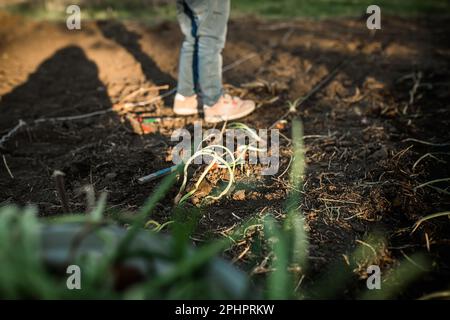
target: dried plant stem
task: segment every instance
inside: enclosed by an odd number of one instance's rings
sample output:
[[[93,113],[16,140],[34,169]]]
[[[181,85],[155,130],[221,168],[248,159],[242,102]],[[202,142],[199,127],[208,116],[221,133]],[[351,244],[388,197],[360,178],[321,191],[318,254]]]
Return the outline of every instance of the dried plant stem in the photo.
[[[5,155],[2,155],[3,161],[8,173],[13,180],[14,178],[14,176],[11,171],[7,163]]]
[[[443,179],[438,179],[426,182],[414,188],[414,192],[415,191],[420,188],[436,183],[450,181],[450,178],[441,178]]]
[[[426,154],[420,157],[414,164],[412,168],[414,171],[416,167],[423,159],[424,159],[428,157],[432,158],[441,163],[447,163],[447,162],[441,159],[440,159],[433,155],[433,153],[426,153]]]
[[[49,118],[41,118],[34,121],[33,123],[36,124],[44,122],[68,121],[75,120],[85,119],[91,117],[108,113],[113,111],[113,109],[104,109],[106,110],[102,110],[89,113],[80,115],[72,116],[59,117]]]
[[[55,170],[53,174],[54,179],[55,177],[56,190],[63,208],[64,213],[66,213],[66,214],[70,212],[69,203],[67,194],[65,190],[64,179],[65,174],[59,170]]]
[[[412,231],[411,230],[411,234],[414,233],[421,224],[426,221],[429,220],[436,218],[445,216],[449,216],[450,218],[450,211],[445,211],[447,212],[441,212],[429,215],[421,219],[416,222]]]
[[[437,292],[425,295],[418,299],[419,300],[427,300],[442,299],[446,299],[450,298],[450,291],[439,291],[441,292]]]
[[[108,113],[113,111],[113,109],[106,109],[89,113],[80,115],[49,118],[41,118],[33,121],[29,123],[27,123],[20,118],[19,123],[0,139],[0,147],[1,149],[6,141],[7,141],[20,130],[23,126],[37,124],[47,122],[68,121],[85,119],[91,117]]]
[[[18,124],[6,134],[0,139],[0,148],[3,147],[4,143],[9,140],[12,136],[18,132],[20,128],[26,125],[27,123],[21,119],[20,119]]]
[[[440,147],[450,146],[450,143],[434,143],[421,140],[412,138],[406,138],[408,139],[404,139],[403,142],[414,142],[422,144],[431,146]]]

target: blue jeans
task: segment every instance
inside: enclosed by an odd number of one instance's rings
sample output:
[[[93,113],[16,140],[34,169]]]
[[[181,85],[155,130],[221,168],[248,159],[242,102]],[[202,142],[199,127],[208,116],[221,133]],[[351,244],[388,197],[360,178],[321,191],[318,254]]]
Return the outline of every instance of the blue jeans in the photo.
[[[177,18],[185,38],[182,44],[179,63],[179,71],[177,92],[184,96],[191,96],[198,92],[205,105],[211,106],[215,104],[223,93],[222,78],[222,53],[225,43],[227,30],[227,26],[230,10],[230,0],[177,0]]]

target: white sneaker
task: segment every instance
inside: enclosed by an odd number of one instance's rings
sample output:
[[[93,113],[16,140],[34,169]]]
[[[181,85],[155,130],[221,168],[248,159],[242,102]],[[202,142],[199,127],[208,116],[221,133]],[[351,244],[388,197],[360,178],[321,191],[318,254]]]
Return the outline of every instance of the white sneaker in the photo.
[[[215,105],[211,106],[204,105],[205,122],[216,123],[220,122],[234,120],[247,116],[255,110],[255,102],[251,100],[243,100],[237,97],[233,97],[225,93],[218,101]]]
[[[189,96],[191,97],[186,97],[178,93],[177,93],[174,100],[174,112],[179,115],[194,115],[198,113],[198,102],[197,95]]]

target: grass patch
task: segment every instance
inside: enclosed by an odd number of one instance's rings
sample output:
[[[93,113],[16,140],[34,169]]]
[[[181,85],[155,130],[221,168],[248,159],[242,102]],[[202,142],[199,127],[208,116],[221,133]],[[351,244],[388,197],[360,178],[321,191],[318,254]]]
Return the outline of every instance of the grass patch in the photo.
[[[309,18],[316,19],[332,17],[356,17],[361,16],[369,5],[374,4],[371,0],[262,0],[255,1],[250,0],[232,0],[232,16],[237,17],[253,15],[269,18]],[[78,1],[73,1],[74,4],[80,3],[84,19],[109,19],[114,18],[128,20],[135,20],[153,22],[176,19],[176,11],[174,3],[155,5],[147,5],[143,2],[133,1],[104,0],[93,3]],[[450,13],[450,3],[445,0],[430,0],[426,1],[416,0],[380,0],[375,3],[380,6],[383,14],[403,16],[414,16],[426,14],[437,14]],[[57,0],[53,6],[44,5],[42,1],[29,1],[15,5],[5,6],[8,11],[41,20],[62,20],[66,19],[65,6]]]
[[[311,18],[324,18],[338,16],[348,16],[357,17],[365,13],[367,7],[372,4],[376,4],[381,7],[382,14],[388,14],[404,16],[449,12],[450,6],[449,1],[435,0],[428,1],[410,0],[382,0],[374,2],[369,0],[283,0],[275,1],[265,0],[259,1],[243,0],[233,1],[233,9],[236,14],[255,14],[272,18],[294,18],[298,17]]]

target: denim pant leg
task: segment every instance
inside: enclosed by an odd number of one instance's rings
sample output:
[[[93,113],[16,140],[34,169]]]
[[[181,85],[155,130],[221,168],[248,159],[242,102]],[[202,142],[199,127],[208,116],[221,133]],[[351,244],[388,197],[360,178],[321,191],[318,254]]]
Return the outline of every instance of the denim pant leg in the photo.
[[[181,47],[179,62],[179,71],[177,88],[177,92],[184,96],[191,96],[195,94],[195,80],[198,76],[195,74],[197,73],[196,66],[197,44],[197,22],[190,8],[184,0],[177,0],[176,4],[177,8],[177,18],[182,32],[184,36],[184,40]]]
[[[190,95],[182,92],[190,93],[186,87],[191,85],[192,81],[196,82],[197,76],[199,90],[204,104],[210,106],[214,105],[223,93],[222,80],[222,53],[225,43],[227,31],[227,25],[230,12],[230,0],[178,0],[177,4],[184,14],[178,16],[185,37],[180,62],[179,90],[184,90],[179,92],[184,95]],[[192,69],[187,68],[189,63],[191,63]]]
[[[199,15],[199,22],[197,34],[198,38],[198,53],[199,75],[199,84],[204,104],[210,106],[214,105],[223,93],[222,74],[222,51],[225,45],[227,30],[227,25],[230,12],[230,0],[207,0],[208,4],[207,10],[203,17]]]

